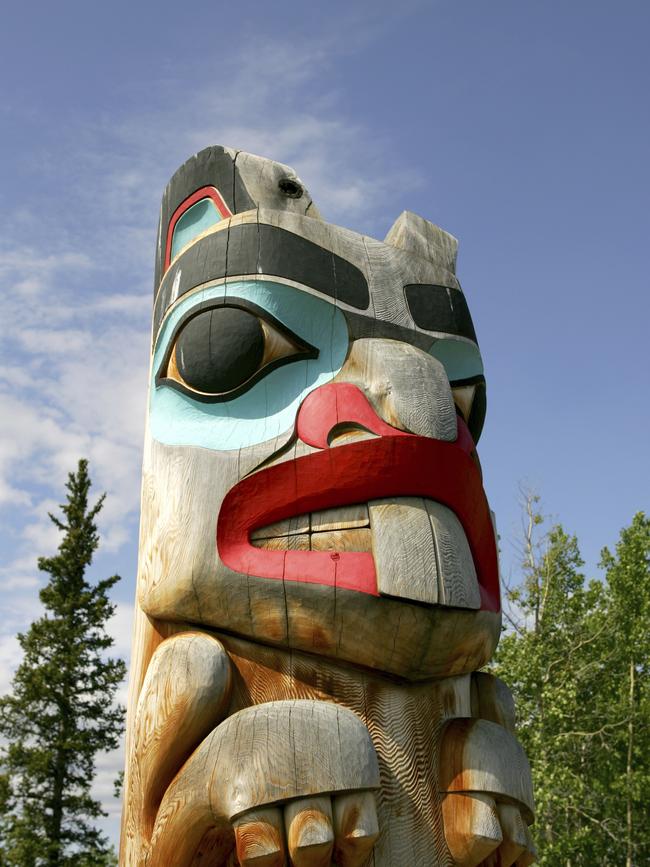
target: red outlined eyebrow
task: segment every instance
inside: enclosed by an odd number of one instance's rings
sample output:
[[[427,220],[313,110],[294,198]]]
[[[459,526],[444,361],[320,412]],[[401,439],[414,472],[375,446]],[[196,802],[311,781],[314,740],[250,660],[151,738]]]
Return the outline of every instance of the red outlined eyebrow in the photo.
[[[220,193],[214,186],[205,186],[198,189],[183,201],[175,210],[170,220],[167,231],[164,267],[163,274],[167,270],[171,261],[171,252],[174,229],[181,216],[194,205],[203,199],[208,198],[212,201],[222,218],[228,218],[233,215]]]

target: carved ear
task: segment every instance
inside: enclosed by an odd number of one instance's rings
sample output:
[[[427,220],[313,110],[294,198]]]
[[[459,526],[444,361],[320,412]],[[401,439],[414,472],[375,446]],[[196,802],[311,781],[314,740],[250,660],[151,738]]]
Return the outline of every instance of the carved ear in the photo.
[[[455,275],[456,259],[458,243],[455,237],[428,221],[412,212],[404,211],[394,223],[385,237],[384,242],[417,255],[443,267]]]

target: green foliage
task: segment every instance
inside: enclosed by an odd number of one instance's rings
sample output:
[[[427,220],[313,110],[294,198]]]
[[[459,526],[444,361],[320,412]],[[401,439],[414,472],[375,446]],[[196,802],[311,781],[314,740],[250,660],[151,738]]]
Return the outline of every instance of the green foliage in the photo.
[[[48,583],[39,593],[46,612],[18,637],[24,657],[13,679],[13,692],[0,700],[0,734],[6,743],[3,753],[0,795],[3,817],[0,824],[0,864],[25,867],[48,865],[95,867],[117,863],[105,837],[93,825],[103,813],[99,802],[90,796],[97,753],[117,748],[123,729],[124,709],[114,704],[115,691],[126,673],[123,661],[105,657],[113,642],[104,627],[115,609],[107,594],[120,577],[115,575],[91,586],[84,577],[99,543],[95,519],[103,504],[103,496],[90,508],[87,500],[91,483],[84,459],[67,481],[67,501],[61,508],[64,517],[49,516],[63,535],[56,556],[38,559],[39,569],[50,575]]]
[[[622,533],[615,556],[604,550],[602,564],[606,571],[606,582],[585,582],[577,540],[557,525],[544,533],[535,496],[526,500],[527,519],[522,561],[524,578],[518,589],[508,592],[510,626],[502,637],[493,668],[513,689],[519,718],[519,737],[531,760],[538,816],[534,830],[541,866],[546,867],[601,865],[638,865],[650,863],[650,825],[647,821],[650,805],[650,681],[648,668],[650,624],[650,522],[640,513]]]

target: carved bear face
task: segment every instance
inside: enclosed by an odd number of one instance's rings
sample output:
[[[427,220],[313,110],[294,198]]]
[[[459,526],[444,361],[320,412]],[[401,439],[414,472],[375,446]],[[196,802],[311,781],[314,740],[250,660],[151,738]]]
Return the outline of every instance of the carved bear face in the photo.
[[[499,634],[500,612],[495,538],[475,450],[485,411],[485,382],[471,318],[455,275],[455,239],[410,212],[401,215],[383,243],[321,221],[305,187],[288,166],[214,146],[193,157],[174,175],[164,194],[157,252],[152,361],[144,468],[139,580],[139,602],[147,614],[163,620],[189,621],[263,642],[320,654],[414,679],[472,671],[489,659]]]

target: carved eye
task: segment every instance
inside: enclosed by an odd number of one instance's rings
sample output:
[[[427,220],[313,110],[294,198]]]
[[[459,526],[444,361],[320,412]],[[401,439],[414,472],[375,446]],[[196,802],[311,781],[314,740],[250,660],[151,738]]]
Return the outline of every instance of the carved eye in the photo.
[[[247,302],[240,302],[228,306],[222,305],[205,308],[191,314],[179,323],[156,379],[157,386],[163,383],[205,402],[229,400],[243,393],[262,377],[280,365],[296,360],[317,357],[318,351],[265,312]]]

